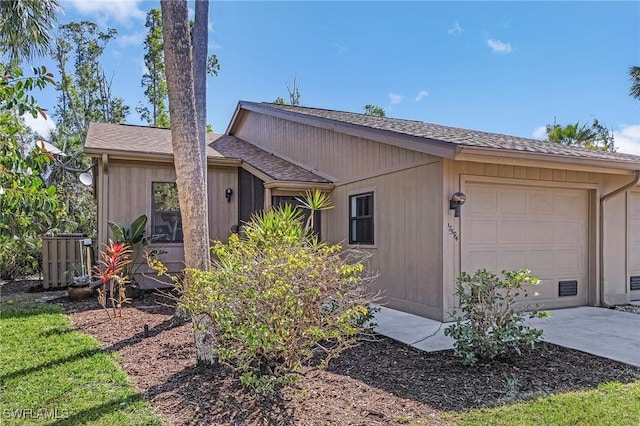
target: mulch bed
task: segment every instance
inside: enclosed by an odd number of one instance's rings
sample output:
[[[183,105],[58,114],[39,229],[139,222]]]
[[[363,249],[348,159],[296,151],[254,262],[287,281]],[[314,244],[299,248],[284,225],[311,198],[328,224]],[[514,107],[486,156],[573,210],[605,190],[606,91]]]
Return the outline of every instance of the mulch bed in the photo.
[[[449,351],[426,353],[384,337],[362,342],[332,361],[326,371],[308,367],[298,382],[269,400],[259,397],[243,388],[230,372],[221,366],[209,367],[196,365],[190,322],[174,318],[171,301],[161,295],[146,293],[135,299],[132,305],[124,309],[122,320],[110,320],[94,299],[73,303],[64,296],[50,302],[61,304],[69,314],[74,327],[97,338],[105,351],[119,353],[118,361],[137,387],[169,425],[333,425],[382,425],[405,424],[420,418],[423,424],[446,424],[450,421],[441,415],[446,411],[462,411],[572,390],[588,389],[609,381],[631,382],[640,378],[640,370],[621,363],[546,343],[526,351],[525,356],[500,360],[471,367],[466,366]],[[25,292],[30,283],[9,283],[0,287],[2,302]]]

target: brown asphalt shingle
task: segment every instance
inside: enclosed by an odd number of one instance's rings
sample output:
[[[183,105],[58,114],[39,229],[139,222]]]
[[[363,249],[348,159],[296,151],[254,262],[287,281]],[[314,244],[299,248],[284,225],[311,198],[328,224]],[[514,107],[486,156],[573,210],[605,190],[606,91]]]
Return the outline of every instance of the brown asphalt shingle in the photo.
[[[91,123],[86,139],[85,148],[92,152],[124,152],[134,154],[155,154],[172,155],[171,131],[167,129],[142,126],[105,123]],[[224,135],[208,134],[207,158],[220,158],[239,159],[278,181],[329,183],[330,181],[298,166],[263,150],[237,137]]]
[[[275,180],[282,181],[311,182],[318,183],[329,183],[330,181],[283,159],[265,151],[245,141],[234,136],[224,135],[213,142],[210,146],[216,151],[226,157],[233,158],[238,158],[269,176]]]
[[[332,110],[266,103],[241,102],[241,104],[254,105],[286,111],[304,116],[310,116],[332,121],[338,123],[344,123],[397,134],[423,138],[425,142],[436,141],[463,147],[470,147],[514,151],[557,155],[589,159],[608,160],[619,162],[640,163],[640,156],[628,154],[593,150],[577,147],[570,147],[540,140],[439,125],[418,121],[384,117],[370,116],[363,114],[338,111]]]

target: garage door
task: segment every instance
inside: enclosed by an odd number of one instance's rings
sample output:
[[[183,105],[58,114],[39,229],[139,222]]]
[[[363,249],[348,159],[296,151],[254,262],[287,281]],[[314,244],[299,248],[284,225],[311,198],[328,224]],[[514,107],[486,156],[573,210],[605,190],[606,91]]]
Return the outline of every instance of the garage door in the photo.
[[[631,290],[630,295],[631,300],[640,300],[640,192],[630,193],[629,238],[629,282]]]
[[[588,194],[587,190],[531,187],[473,183],[467,183],[465,190],[468,199],[462,210],[461,249],[462,270],[471,273],[483,267],[499,274],[503,270],[531,269],[533,275],[543,280],[543,284],[534,290],[540,294],[533,299],[545,308],[554,308],[586,305],[588,300]]]

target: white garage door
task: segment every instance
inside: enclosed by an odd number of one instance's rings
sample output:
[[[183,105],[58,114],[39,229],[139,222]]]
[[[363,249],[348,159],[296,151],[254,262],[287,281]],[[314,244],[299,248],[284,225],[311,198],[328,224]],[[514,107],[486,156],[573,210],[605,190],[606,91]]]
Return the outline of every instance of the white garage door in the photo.
[[[462,250],[462,270],[471,274],[482,267],[499,274],[503,270],[531,269],[533,275],[543,280],[543,284],[534,290],[540,294],[534,300],[545,308],[553,308],[586,305],[588,300],[588,194],[587,190],[528,187],[491,184],[467,183],[465,190],[468,199],[462,210],[461,246]]]
[[[631,300],[640,300],[640,289],[634,290],[632,289],[640,287],[640,192],[630,193],[629,228],[629,282],[631,289],[630,296]]]

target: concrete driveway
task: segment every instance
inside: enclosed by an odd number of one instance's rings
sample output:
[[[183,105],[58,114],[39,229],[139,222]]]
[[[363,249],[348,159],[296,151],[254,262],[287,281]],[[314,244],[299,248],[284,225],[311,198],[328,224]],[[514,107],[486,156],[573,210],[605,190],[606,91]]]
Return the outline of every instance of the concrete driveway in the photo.
[[[640,315],[603,308],[591,307],[578,307],[550,311],[552,316],[548,318],[526,320],[528,324],[544,330],[543,339],[548,342],[640,367]],[[444,336],[444,330],[449,324],[428,319],[383,307],[376,317],[376,332],[425,351],[435,351],[453,348],[453,339]]]

